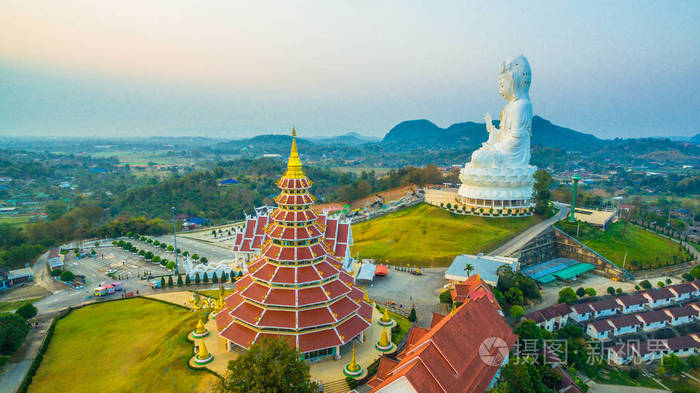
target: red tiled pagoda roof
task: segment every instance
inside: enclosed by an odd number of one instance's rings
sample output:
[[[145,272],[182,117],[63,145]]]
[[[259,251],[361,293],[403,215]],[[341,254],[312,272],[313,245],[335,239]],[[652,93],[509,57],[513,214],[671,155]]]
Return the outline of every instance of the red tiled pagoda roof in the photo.
[[[363,291],[354,285],[353,278],[343,270],[339,260],[344,258],[351,239],[349,223],[336,217],[320,216],[312,209],[313,197],[308,191],[312,183],[303,172],[294,140],[286,174],[278,182],[281,192],[275,199],[279,206],[268,215],[262,214],[247,219],[243,233],[236,237],[235,251],[260,252],[248,265],[248,272],[236,284],[236,291],[226,298],[226,306],[217,316],[217,325],[221,336],[246,349],[253,343],[265,337],[281,337],[297,347],[300,352],[308,352],[346,344],[370,326],[372,306],[363,301]]]

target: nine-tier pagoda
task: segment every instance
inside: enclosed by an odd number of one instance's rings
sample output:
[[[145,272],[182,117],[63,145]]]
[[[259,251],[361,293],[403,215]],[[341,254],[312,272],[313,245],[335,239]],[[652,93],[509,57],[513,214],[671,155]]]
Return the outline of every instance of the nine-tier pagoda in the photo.
[[[351,349],[353,339],[364,340],[363,333],[371,324],[372,306],[363,300],[363,291],[354,285],[352,277],[342,269],[340,260],[335,256],[323,237],[324,225],[317,221],[317,213],[312,209],[314,197],[308,192],[313,182],[304,174],[294,138],[286,172],[277,184],[281,191],[275,199],[277,207],[270,215],[270,220],[265,229],[267,236],[260,253],[248,266],[248,272],[236,282],[236,291],[225,299],[225,308],[216,315],[216,322],[221,336],[227,340],[227,349],[232,350],[237,347],[248,349],[252,344],[266,336],[276,336],[288,340],[290,344],[295,346],[305,359],[316,361],[326,357],[338,357]]]

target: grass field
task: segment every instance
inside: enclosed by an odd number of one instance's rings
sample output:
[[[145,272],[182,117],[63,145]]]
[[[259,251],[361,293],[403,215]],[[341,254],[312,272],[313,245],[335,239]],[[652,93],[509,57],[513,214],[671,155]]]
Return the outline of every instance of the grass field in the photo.
[[[383,263],[396,264],[407,264],[423,266],[448,266],[457,254],[474,254],[481,252],[488,252],[503,244],[511,238],[542,219],[536,216],[517,218],[491,218],[457,215],[427,204],[422,204],[354,225],[352,231],[354,242],[352,249],[353,257],[359,252],[360,258],[374,258]]]
[[[15,310],[22,306],[26,304],[31,304],[39,300],[39,298],[35,298],[33,299],[23,300],[7,302],[0,302],[0,312],[5,312]]]
[[[0,219],[0,225],[4,224],[15,225],[20,225],[20,226],[24,225],[30,221],[31,216],[1,216]]]
[[[186,362],[192,355],[192,344],[186,340],[186,335],[195,325],[199,315],[182,308],[156,301],[140,298],[135,298],[94,305],[76,310],[57,323],[51,343],[29,389],[30,393],[49,392],[196,392],[207,391],[216,378],[207,372],[190,370]]]
[[[578,228],[578,236],[576,235],[577,225],[564,222],[560,222],[556,225],[615,264],[622,266],[626,256],[625,268],[629,270],[655,268],[679,263],[688,259],[689,255],[686,251],[680,249],[679,244],[669,239],[628,223],[624,239],[622,235],[624,222],[617,222],[609,225],[605,232],[582,223]]]
[[[408,332],[412,324],[408,319],[399,314],[389,311],[389,314],[392,319],[394,319],[401,328],[400,332],[390,334],[392,335],[391,339],[394,343],[398,344]]]

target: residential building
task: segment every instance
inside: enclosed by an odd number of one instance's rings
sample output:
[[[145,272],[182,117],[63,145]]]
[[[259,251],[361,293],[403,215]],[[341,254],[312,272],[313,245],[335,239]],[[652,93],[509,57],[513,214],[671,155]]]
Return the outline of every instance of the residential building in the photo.
[[[686,306],[674,307],[662,310],[671,317],[670,323],[672,326],[676,326],[691,323],[697,319],[700,314],[698,310],[693,307],[689,305],[684,305]]]
[[[592,322],[587,324],[585,332],[590,337],[600,340],[606,340],[614,336],[614,327],[610,324],[609,320],[605,319],[606,320],[601,320]]]
[[[601,300],[589,303],[590,308],[593,310],[592,318],[598,318],[617,314],[623,307],[617,302],[616,298],[612,297],[607,297]]]
[[[551,332],[560,328],[567,324],[571,310],[570,306],[565,303],[561,303],[538,310],[531,311],[525,314],[524,318],[534,321],[538,326]]]
[[[639,312],[644,310],[648,307],[650,303],[649,299],[644,296],[640,293],[636,293],[638,294],[634,294],[618,297],[617,296],[616,300],[622,307],[621,312],[626,314]]]
[[[668,306],[672,304],[672,301],[677,300],[676,295],[667,288],[662,288],[654,289],[644,292],[643,295],[649,300],[649,304],[651,308],[656,308]]]
[[[636,315],[639,320],[643,323],[642,328],[644,332],[655,330],[666,327],[671,321],[671,316],[662,310],[655,310],[642,313]]]
[[[700,296],[700,289],[688,282],[689,283],[684,283],[672,285],[667,287],[675,296],[677,301],[682,301],[686,300]]]
[[[571,311],[569,317],[573,320],[577,322],[582,322],[586,321],[590,319],[593,313],[593,309],[590,307],[590,303],[582,303],[578,304],[570,305]]]

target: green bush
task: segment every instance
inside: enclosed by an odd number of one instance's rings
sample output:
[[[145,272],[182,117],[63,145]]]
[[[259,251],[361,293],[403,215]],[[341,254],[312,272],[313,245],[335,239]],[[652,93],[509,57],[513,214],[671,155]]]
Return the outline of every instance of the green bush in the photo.
[[[173,261],[168,261],[166,265],[167,270],[168,269],[172,269],[171,270],[175,268],[175,262]]]
[[[439,298],[440,302],[446,304],[451,305],[452,301],[452,299],[451,294],[449,290],[444,290],[446,291],[441,292],[439,296]]]
[[[524,310],[522,306],[518,305],[513,305],[510,309],[510,315],[516,319],[516,320],[520,318],[524,315]]]
[[[417,318],[415,307],[412,307],[412,308],[408,317],[408,320],[412,322],[416,322]]]
[[[25,319],[30,319],[36,316],[37,312],[37,308],[30,303],[26,303],[17,309],[15,312],[21,316]]]
[[[52,277],[59,277],[63,271],[64,270],[59,269],[55,269],[50,271],[52,272],[50,273]]]
[[[62,272],[60,276],[61,281],[66,282],[72,282],[75,277],[75,275],[71,272],[67,270],[66,270]]]

